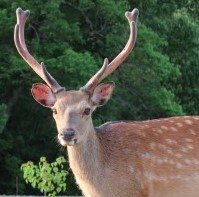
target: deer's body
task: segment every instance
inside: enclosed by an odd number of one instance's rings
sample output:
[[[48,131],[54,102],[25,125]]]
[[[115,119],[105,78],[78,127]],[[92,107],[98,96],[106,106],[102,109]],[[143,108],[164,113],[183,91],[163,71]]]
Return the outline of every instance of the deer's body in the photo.
[[[108,101],[111,96],[115,86],[113,82],[99,84],[103,79],[114,71],[126,58],[134,47],[137,33],[137,24],[138,10],[135,9],[131,12],[125,12],[130,28],[130,34],[129,39],[124,49],[109,64],[106,58],[101,69],[89,80],[87,84],[77,91],[65,91],[51,75],[47,71],[43,63],[39,64],[29,53],[25,44],[24,31],[25,23],[30,11],[23,11],[20,7],[17,11],[17,23],[15,27],[14,40],[19,53],[30,66],[47,84],[34,84],[32,88],[32,93],[35,100],[45,107],[52,109],[58,132],[58,140],[63,146],[67,146],[70,166],[81,189],[86,197],[143,197],[147,196],[152,197],[199,197],[199,117],[177,117],[139,122],[113,122],[107,123],[97,128],[94,128],[91,115],[94,110]]]
[[[124,196],[129,197],[134,196],[171,197],[198,197],[199,193],[199,125],[198,127],[199,117],[177,117],[138,122],[113,122],[107,123],[95,129],[93,128],[86,140],[84,144],[68,147],[69,162],[77,182],[85,195],[91,197],[95,196],[112,197]]]

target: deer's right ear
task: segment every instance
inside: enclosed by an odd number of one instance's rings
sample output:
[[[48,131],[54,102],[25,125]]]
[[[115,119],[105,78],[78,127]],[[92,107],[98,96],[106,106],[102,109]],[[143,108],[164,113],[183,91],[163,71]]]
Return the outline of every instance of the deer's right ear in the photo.
[[[52,91],[51,90],[47,85],[40,83],[36,83],[38,84],[33,84],[31,91],[33,96],[36,101],[45,107],[49,107],[49,108],[53,106],[55,104],[56,98]]]

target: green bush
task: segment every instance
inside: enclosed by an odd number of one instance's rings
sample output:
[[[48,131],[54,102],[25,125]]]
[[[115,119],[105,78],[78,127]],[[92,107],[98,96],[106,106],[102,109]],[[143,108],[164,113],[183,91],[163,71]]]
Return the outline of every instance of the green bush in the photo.
[[[66,186],[67,186],[66,182],[66,178],[68,174],[68,173],[65,169],[64,171],[64,166],[66,163],[66,161],[64,157],[58,157],[55,162],[49,163],[47,161],[45,157],[41,157],[38,165],[34,164],[32,161],[22,164],[21,169],[23,172],[23,176],[26,182],[26,183],[30,183],[33,188],[37,188],[38,189],[45,195],[51,196],[55,196],[61,192],[66,190]]]
[[[2,133],[7,121],[8,117],[7,112],[6,114],[6,110],[7,108],[5,104],[1,104],[0,107],[0,135]]]

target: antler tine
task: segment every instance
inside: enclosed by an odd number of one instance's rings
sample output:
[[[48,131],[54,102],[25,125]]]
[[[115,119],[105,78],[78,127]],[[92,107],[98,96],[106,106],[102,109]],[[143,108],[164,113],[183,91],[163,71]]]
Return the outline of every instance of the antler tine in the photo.
[[[24,11],[20,8],[19,7],[16,11],[17,19],[17,23],[15,26],[14,35],[14,39],[16,47],[19,53],[22,57],[37,74],[44,80],[54,93],[56,93],[64,89],[64,88],[60,86],[56,80],[49,74],[45,67],[43,63],[39,64],[30,54],[28,51],[25,43],[24,32],[25,23],[29,15],[29,10]]]
[[[97,84],[101,82],[103,79],[109,75],[118,68],[118,67],[128,56],[134,47],[136,41],[137,33],[137,20],[139,13],[138,9],[134,8],[132,12],[126,12],[125,15],[129,23],[130,27],[130,35],[128,41],[125,46],[124,48],[111,63],[105,66],[103,65],[101,69],[88,81],[86,85],[81,88],[83,90],[89,93],[92,93]],[[106,61],[108,62],[107,59]]]
[[[95,87],[95,84],[98,84],[100,79],[106,70],[108,66],[108,59],[106,58],[105,57],[103,65],[99,71],[92,77],[86,85],[81,88],[82,90],[86,90],[90,92],[92,92]]]

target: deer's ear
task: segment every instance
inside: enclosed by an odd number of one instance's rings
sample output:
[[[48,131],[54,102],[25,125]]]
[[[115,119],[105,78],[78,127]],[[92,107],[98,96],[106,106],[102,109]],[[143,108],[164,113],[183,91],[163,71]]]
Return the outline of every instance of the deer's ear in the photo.
[[[36,83],[38,84],[33,84],[31,91],[34,98],[37,102],[46,107],[51,107],[55,104],[56,98],[52,91],[51,90],[47,85],[40,83]]]
[[[104,83],[97,86],[94,91],[92,96],[91,99],[94,105],[100,106],[105,104],[110,98],[115,87],[115,83],[113,82],[107,82],[109,83]]]

